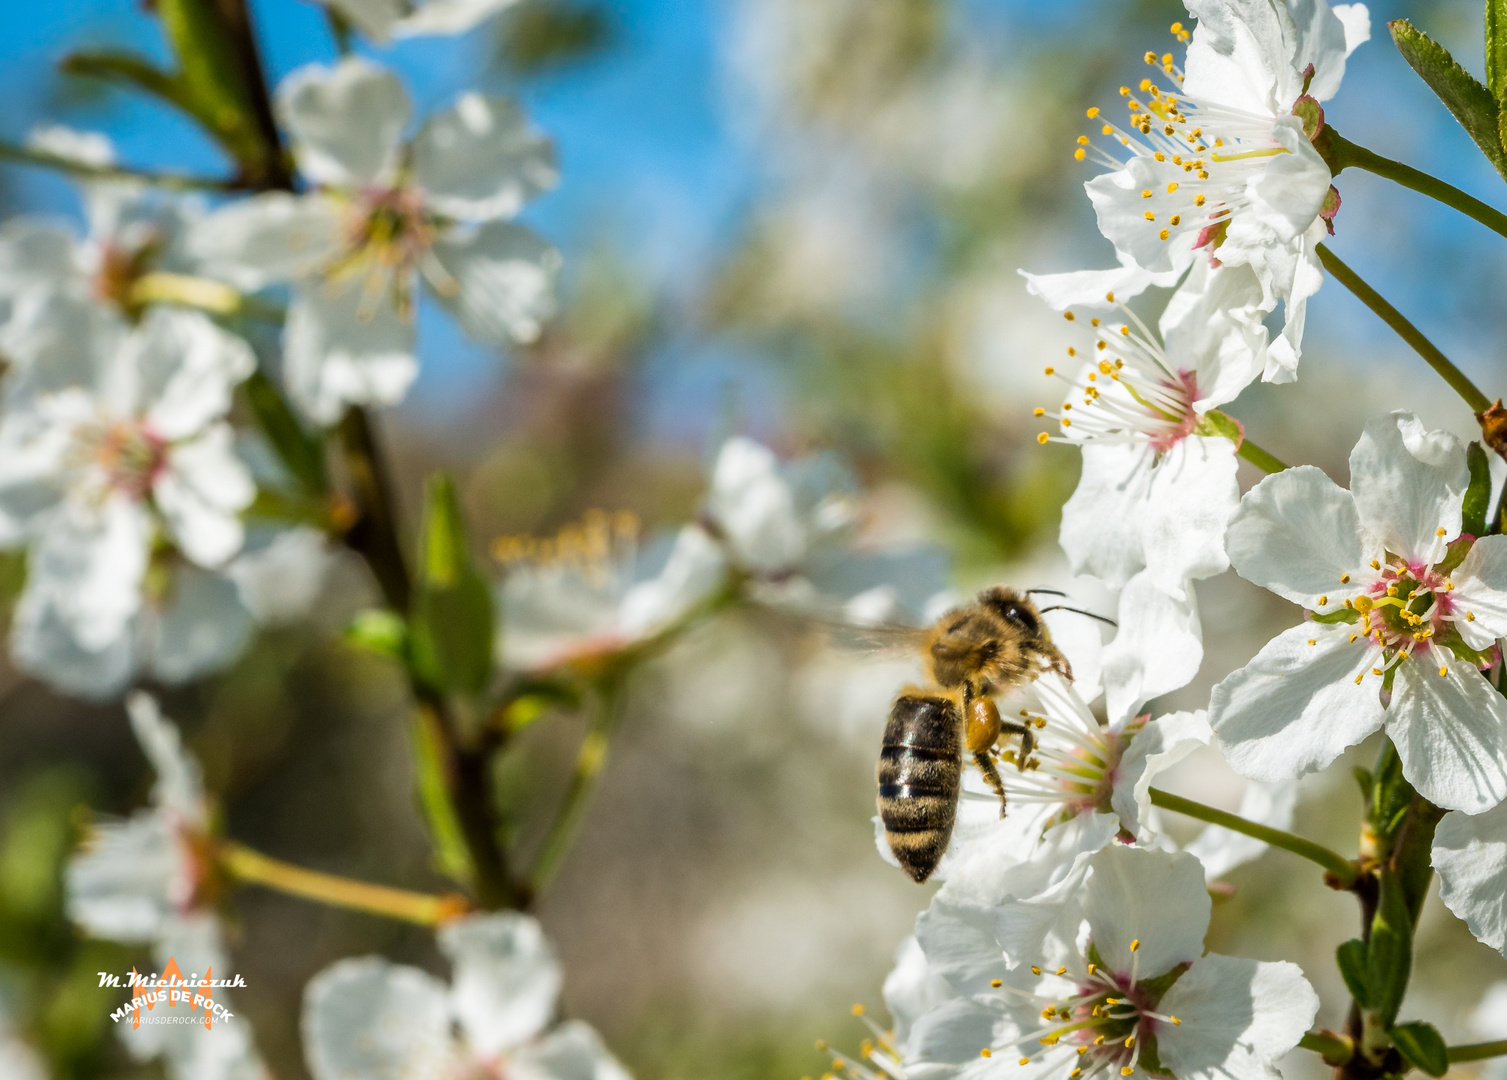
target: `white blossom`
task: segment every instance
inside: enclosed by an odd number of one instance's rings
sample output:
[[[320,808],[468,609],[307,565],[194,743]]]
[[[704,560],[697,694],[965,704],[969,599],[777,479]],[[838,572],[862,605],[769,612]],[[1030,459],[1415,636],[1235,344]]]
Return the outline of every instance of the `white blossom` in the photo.
[[[277,111],[289,133],[300,172],[311,186],[304,194],[268,193],[232,204],[209,216],[196,230],[191,245],[209,269],[242,288],[257,289],[272,283],[291,283],[294,293],[284,332],[284,374],[292,398],[316,421],[333,422],[347,403],[392,405],[402,399],[417,372],[413,329],[414,289],[421,278],[456,316],[468,335],[485,343],[534,340],[551,311],[559,255],[530,231],[511,222],[526,201],[556,182],[551,147],[510,100],[466,93],[453,107],[429,119],[409,144],[402,142],[412,106],[396,75],[361,58],[348,58],[331,68],[312,64],[290,74],[277,91]]]
[[[949,952],[952,987],[963,995],[940,1004],[911,1027],[905,1076],[1032,1079],[1036,1078],[1169,1075],[1179,1080],[1278,1080],[1275,1060],[1296,1046],[1316,1014],[1319,1000],[1295,964],[1259,962],[1203,953],[1211,906],[1202,869],[1195,857],[1115,845],[1083,862],[1071,888],[1053,905],[1034,900],[1005,902],[987,924],[957,923],[955,939],[926,949]]]
[[[454,965],[449,987],[426,972],[375,956],[337,961],[310,980],[304,995],[303,1032],[306,1060],[314,1080],[397,1080],[417,1076],[503,1075],[530,1080],[627,1080],[628,1075],[588,1025],[574,1020],[550,1028],[561,980],[558,963],[536,920],[520,914],[481,914],[457,920],[439,929],[438,945]]]
[[[28,549],[28,574],[14,630],[14,649],[24,665],[70,689],[76,680],[64,671],[93,656],[102,665],[91,680],[94,694],[114,692],[140,665],[136,625],[149,605],[171,594],[168,545],[182,556],[186,568],[219,569],[240,549],[244,532],[238,515],[255,496],[251,475],[234,450],[232,429],[225,420],[234,386],[252,372],[255,361],[246,345],[193,312],[155,307],[136,328],[121,331],[80,370],[60,371],[49,365],[30,368],[9,385],[0,417],[0,544]],[[169,635],[169,615],[157,629]]]
[[[1453,435],[1427,430],[1413,414],[1399,412],[1370,421],[1350,458],[1351,490],[1346,493],[1315,467],[1300,467],[1267,477],[1245,496],[1227,537],[1231,561],[1240,575],[1307,609],[1314,618],[1275,637],[1247,666],[1226,678],[1214,689],[1209,717],[1222,750],[1236,771],[1259,781],[1293,778],[1328,765],[1341,751],[1383,726],[1399,751],[1404,775],[1425,798],[1445,808],[1481,813],[1507,798],[1507,703],[1481,674],[1498,637],[1507,632],[1507,538],[1461,536],[1462,501],[1469,480],[1464,451]]]
[[[463,34],[502,11],[514,5],[518,0],[323,0],[330,8],[348,20],[363,33],[379,43],[413,37]]]
[[[1307,298],[1321,286],[1323,274],[1315,249],[1339,206],[1329,169],[1311,141],[1324,121],[1321,103],[1338,91],[1349,52],[1369,38],[1369,16],[1363,4],[1330,6],[1323,0],[1188,0],[1188,9],[1198,20],[1181,71],[1169,53],[1144,57],[1172,81],[1165,89],[1149,78],[1120,89],[1130,112],[1126,125],[1114,124],[1096,107],[1087,114],[1103,144],[1086,135],[1079,138],[1078,159],[1091,158],[1111,170],[1086,184],[1102,233],[1115,244],[1123,265],[1138,267],[1142,274],[1124,274],[1119,291],[1128,296],[1152,283],[1152,275],[1179,276],[1201,252],[1225,265],[1250,265],[1261,283],[1266,311],[1284,301],[1284,329],[1267,354],[1265,379],[1290,382],[1298,364]],[[1189,42],[1189,33],[1174,23],[1178,39]]]
[[[1440,878],[1440,898],[1453,913],[1464,921],[1478,940],[1507,955],[1507,801],[1486,812],[1472,815],[1456,810],[1446,814],[1436,827],[1431,861]],[[1504,1011],[1504,1027],[1507,1027],[1507,1011]]]

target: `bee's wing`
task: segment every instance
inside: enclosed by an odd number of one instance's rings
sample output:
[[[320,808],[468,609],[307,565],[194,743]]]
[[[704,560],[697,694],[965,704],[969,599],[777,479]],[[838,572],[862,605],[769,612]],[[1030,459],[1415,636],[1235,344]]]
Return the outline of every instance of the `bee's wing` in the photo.
[[[824,645],[850,652],[871,653],[916,653],[924,646],[929,629],[896,623],[856,622],[842,618],[840,613],[833,615],[783,612],[784,616],[819,637]]]

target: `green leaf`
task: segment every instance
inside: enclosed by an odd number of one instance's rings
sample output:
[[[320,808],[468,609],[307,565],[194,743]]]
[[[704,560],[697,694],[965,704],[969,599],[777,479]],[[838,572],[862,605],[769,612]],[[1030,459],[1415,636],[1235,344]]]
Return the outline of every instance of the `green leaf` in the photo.
[[[1507,160],[1499,130],[1498,102],[1492,93],[1458,64],[1445,48],[1414,27],[1406,20],[1394,20],[1389,26],[1396,46],[1407,61],[1436,94],[1470,135],[1500,174],[1507,178]]]
[[[1389,1033],[1396,1047],[1409,1062],[1432,1077],[1443,1077],[1448,1070],[1449,1064],[1446,1044],[1439,1032],[1427,1022],[1415,1021],[1394,1026]]]
[[[441,690],[475,694],[486,688],[491,674],[494,624],[491,591],[486,581],[472,564],[468,540],[452,479],[438,472],[426,484],[426,504],[419,555],[419,572],[411,621],[412,643],[411,656],[416,674],[431,686]]]
[[[416,792],[433,844],[433,849],[438,869],[453,880],[470,887],[474,880],[473,866],[460,824],[450,798],[443,741],[437,728],[437,719],[431,709],[418,707],[415,712],[411,731],[416,775]]]
[[[1339,970],[1352,997],[1363,1008],[1369,1007],[1371,992],[1369,980],[1368,954],[1366,943],[1359,939],[1351,939],[1338,947],[1336,957]]]
[[[1491,94],[1499,103],[1507,94],[1507,0],[1485,0],[1485,53],[1487,84]]]
[[[1352,768],[1352,775],[1358,784],[1363,798],[1369,807],[1370,801],[1374,787],[1374,777],[1371,771],[1359,766]]]
[[[403,619],[387,609],[366,609],[357,612],[344,632],[346,641],[356,646],[379,654],[401,659],[405,658],[407,645],[407,626]]]
[[[1415,792],[1402,774],[1400,759],[1393,744],[1387,739],[1379,756],[1374,772],[1374,786],[1370,802],[1371,808],[1370,823],[1382,839],[1387,839],[1409,806]]]
[[[1487,535],[1488,525],[1487,519],[1490,512],[1491,478],[1487,454],[1480,442],[1471,442],[1467,448],[1467,461],[1469,468],[1470,482],[1464,497],[1462,525],[1462,530],[1476,537]]]
[[[1367,960],[1368,976],[1365,984],[1369,988],[1370,1004],[1367,1011],[1374,1015],[1383,1028],[1391,1027],[1404,998],[1411,972],[1412,950],[1412,922],[1403,888],[1397,876],[1389,869],[1383,869],[1380,875],[1378,905],[1372,923]]]
[[[246,396],[258,424],[282,462],[307,493],[323,495],[327,490],[324,447],[321,440],[309,434],[303,427],[278,389],[265,374],[258,371],[252,374],[243,385]]]

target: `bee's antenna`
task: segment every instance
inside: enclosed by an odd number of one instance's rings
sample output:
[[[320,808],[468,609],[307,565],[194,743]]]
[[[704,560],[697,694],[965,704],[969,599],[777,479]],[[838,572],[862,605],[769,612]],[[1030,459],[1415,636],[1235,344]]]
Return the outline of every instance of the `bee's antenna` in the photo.
[[[1056,605],[1040,609],[1042,614],[1050,611],[1059,610],[1063,610],[1075,613],[1104,622],[1112,626],[1118,626],[1115,621],[1104,616],[1065,605]]]
[[[1045,588],[1035,588],[1026,590],[1026,595],[1041,594],[1048,594],[1058,596],[1067,596],[1068,594],[1060,590]]]

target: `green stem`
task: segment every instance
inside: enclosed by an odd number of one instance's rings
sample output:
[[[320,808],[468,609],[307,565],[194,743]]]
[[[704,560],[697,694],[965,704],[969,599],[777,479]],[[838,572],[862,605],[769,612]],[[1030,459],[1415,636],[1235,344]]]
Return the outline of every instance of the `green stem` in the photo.
[[[1237,455],[1269,474],[1277,473],[1289,468],[1286,464],[1248,439],[1243,439],[1237,450]]]
[[[26,165],[61,170],[82,178],[97,179],[136,180],[175,190],[236,191],[245,187],[237,180],[158,172],[117,165],[95,164],[48,152],[0,142],[0,159]]]
[[[1299,1047],[1318,1053],[1327,1064],[1340,1065],[1348,1062],[1354,1053],[1354,1046],[1349,1038],[1327,1031],[1306,1033],[1299,1042]]]
[[[1448,1060],[1452,1063],[1477,1061],[1500,1056],[1507,1056],[1507,1040],[1495,1041],[1461,1045],[1447,1048]]]
[[[1460,395],[1475,413],[1482,413],[1491,406],[1491,400],[1478,388],[1435,346],[1408,320],[1323,244],[1318,244],[1317,251],[1325,268],[1401,337]]]
[[[1310,860],[1329,871],[1340,888],[1347,888],[1355,881],[1358,872],[1355,864],[1338,853],[1324,846],[1279,829],[1253,822],[1240,816],[1153,788],[1150,792],[1151,803],[1161,808],[1211,823],[1257,839]]]
[[[546,885],[571,847],[606,760],[610,739],[616,727],[619,714],[615,684],[600,689],[588,730],[579,748],[575,765],[565,795],[534,860],[529,876],[531,889],[536,895]]]
[[[1430,197],[1463,213],[1503,236],[1507,236],[1507,215],[1476,198],[1431,175],[1410,166],[1381,156],[1342,137],[1331,127],[1326,126],[1314,143],[1336,176],[1345,167],[1358,168],[1393,181],[1400,185]]]

